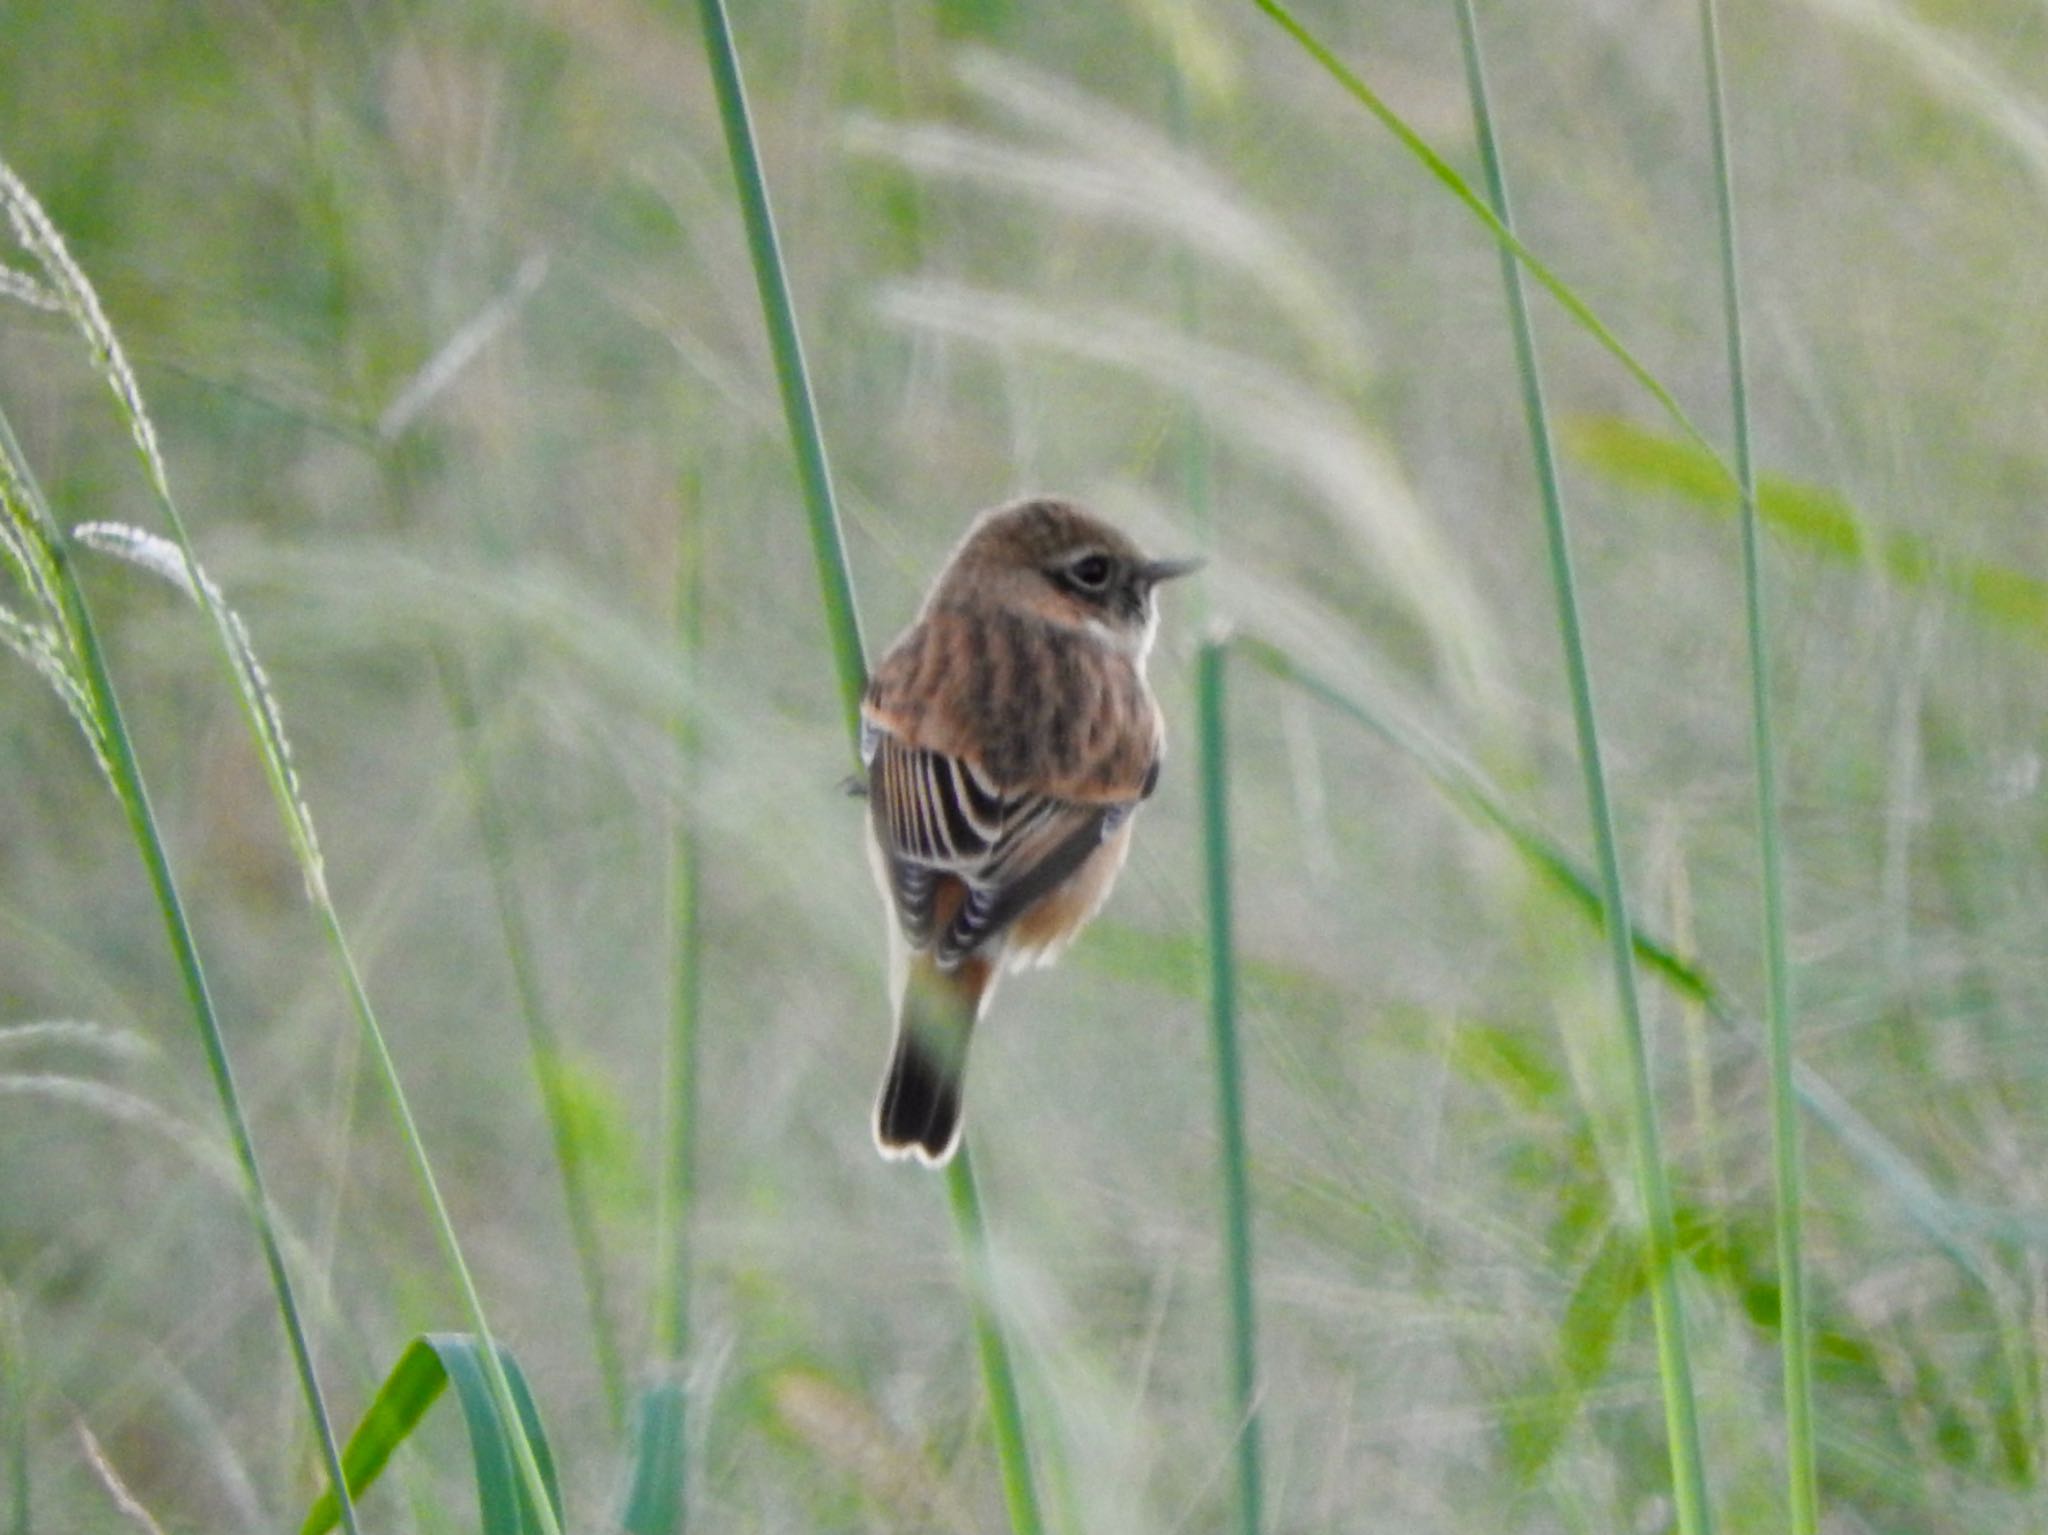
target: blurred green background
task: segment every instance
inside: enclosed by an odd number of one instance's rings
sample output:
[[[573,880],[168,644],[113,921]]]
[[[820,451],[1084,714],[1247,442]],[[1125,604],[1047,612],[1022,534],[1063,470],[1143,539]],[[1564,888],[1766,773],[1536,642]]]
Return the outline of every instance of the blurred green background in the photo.
[[[703,846],[702,1107],[689,1384],[698,1527],[720,1531],[995,1529],[1002,1515],[954,1239],[938,1183],[868,1140],[887,1037],[877,904],[786,440],[693,10],[582,0],[527,4],[0,3],[0,153],[49,208],[134,359],[201,555],[247,620],[280,699],[339,899],[496,1324],[547,1413],[574,1524],[607,1525],[624,1445],[611,1426],[459,736],[441,678],[472,698],[629,1367],[650,1357],[660,1058],[670,1008],[669,825],[683,815]],[[1154,669],[1177,748],[1106,916],[1060,968],[1010,985],[978,1045],[968,1098],[1003,1300],[1054,1527],[1070,1532],[1215,1530],[1231,1506],[1223,1299],[1197,860],[1192,641],[1208,616],[1270,640],[1504,785],[1507,801],[1564,843],[1588,843],[1497,266],[1485,232],[1249,4],[739,5],[735,23],[845,513],[870,648],[907,619],[974,509],[1031,489],[1073,494],[1167,552],[1208,547],[1203,589],[1168,596]],[[1725,19],[1760,460],[1782,485],[1769,550],[1800,1050],[1833,1111],[1808,1123],[1808,1199],[1822,1484],[1831,1532],[2046,1530],[2048,12],[2020,0],[1733,5]],[[1660,1402],[1638,1266],[1624,1086],[1603,948],[1581,912],[1416,767],[1318,702],[1243,667],[1232,676],[1238,871],[1270,1523],[1275,1531],[1655,1531],[1669,1527]],[[320,1484],[210,1091],[119,812],[47,690],[16,667],[0,687],[0,1419],[25,1402],[36,1530],[132,1529],[86,1465],[80,1419],[166,1531],[294,1526]],[[1733,1026],[1648,988],[1716,1512],[1732,1531],[1784,1518],[1745,654],[1735,525],[1612,360],[1545,305],[1540,312],[1631,890],[1642,914],[1718,979]],[[462,1322],[203,624],[173,594],[114,565],[87,568],[214,983],[340,1416],[351,1423],[405,1339]],[[1510,175],[1529,240],[1720,439],[1726,388],[1696,19],[1691,5],[1609,3],[1482,12]],[[67,520],[155,518],[131,447],[74,335],[60,319],[0,299],[0,397]],[[1476,163],[1448,6],[1304,4],[1302,16],[1458,165]],[[365,1505],[366,1528],[468,1528],[471,1496],[456,1423],[438,1421]],[[698,762],[685,773],[672,734],[677,526],[700,519],[705,562]],[[1196,431],[1211,462],[1212,529],[1183,499],[1183,444]]]

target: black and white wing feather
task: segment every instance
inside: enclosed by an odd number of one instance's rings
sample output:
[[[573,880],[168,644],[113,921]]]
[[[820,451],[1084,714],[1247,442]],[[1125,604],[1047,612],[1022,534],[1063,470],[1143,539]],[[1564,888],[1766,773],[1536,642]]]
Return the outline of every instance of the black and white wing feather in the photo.
[[[1136,803],[1082,804],[1038,794],[1007,794],[968,761],[907,743],[869,722],[863,733],[863,751],[869,767],[869,798],[875,833],[884,855],[898,920],[913,948],[931,948],[941,966],[949,966],[991,941],[1035,902],[1061,884],[1124,823]],[[936,893],[941,875],[959,879],[967,892],[941,931],[935,931]]]

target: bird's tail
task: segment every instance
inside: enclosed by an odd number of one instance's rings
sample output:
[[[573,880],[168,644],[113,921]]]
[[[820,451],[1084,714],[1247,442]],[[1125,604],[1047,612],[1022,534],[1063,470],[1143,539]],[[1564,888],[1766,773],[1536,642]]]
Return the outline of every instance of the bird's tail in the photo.
[[[965,1065],[971,1033],[994,976],[994,965],[982,955],[968,955],[950,969],[940,969],[928,952],[910,955],[890,1067],[877,1099],[874,1137],[883,1156],[894,1159],[912,1157],[932,1168],[944,1165],[954,1153],[961,1133]]]

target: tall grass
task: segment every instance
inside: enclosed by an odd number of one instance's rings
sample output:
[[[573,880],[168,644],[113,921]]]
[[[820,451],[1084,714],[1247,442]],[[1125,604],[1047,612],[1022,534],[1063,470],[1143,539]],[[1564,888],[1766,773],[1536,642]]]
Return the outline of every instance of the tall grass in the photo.
[[[30,1394],[27,1363],[13,1296],[0,1286],[0,1461],[7,1469],[9,1535],[30,1535],[33,1525],[29,1440]]]
[[[737,53],[722,0],[701,0],[700,11],[724,132],[808,518],[821,595],[849,739],[857,760],[866,677],[865,655],[827,459],[748,108]],[[968,1267],[968,1291],[1009,1518],[1014,1535],[1039,1535],[1042,1523],[1014,1375],[998,1314],[981,1205],[966,1145],[960,1146],[946,1169],[947,1194]]]
[[[427,1155],[421,1134],[329,890],[310,809],[300,787],[276,703],[245,629],[201,569],[187,525],[170,489],[167,467],[136,377],[95,293],[39,206],[11,172],[0,168],[0,182],[17,235],[42,268],[42,276],[79,331],[132,439],[155,504],[173,534],[176,552],[160,551],[148,535],[114,539],[107,547],[179,583],[202,609],[215,639],[324,937],[329,945],[479,1347],[483,1374],[506,1430],[541,1535],[560,1535],[541,1467],[526,1433],[476,1286]],[[70,572],[69,553],[48,507],[36,506],[36,516],[47,532],[54,574],[103,734],[103,748],[141,848],[208,1051],[210,1065],[227,1107],[232,1083],[204,979],[148,807],[81,588]],[[313,1408],[344,1520],[352,1522],[352,1510],[324,1410]],[[266,1219],[258,1223],[283,1310],[288,1309],[283,1263]],[[238,1109],[228,1114],[238,1156],[253,1176],[254,1154]],[[11,430],[0,416],[0,449],[19,471],[26,464]],[[302,1338],[294,1338],[309,1397],[318,1400]],[[261,1208],[260,1187],[252,1183],[252,1208]],[[287,1331],[299,1331],[295,1314]]]
[[[635,1474],[623,1523],[631,1535],[665,1535],[688,1524],[688,1399],[685,1385],[691,1338],[694,1245],[690,1227],[697,1196],[699,1029],[703,993],[699,840],[694,820],[698,742],[695,722],[687,705],[677,710],[670,726],[679,771],[678,805],[669,837],[669,1011],[663,1054],[659,1182],[655,1217],[653,1346],[658,1375],[642,1394],[636,1427]],[[673,602],[675,650],[682,689],[688,695],[700,674],[699,652],[703,642],[704,519],[700,476],[692,470],[681,475]]]
[[[1700,21],[1714,176],[1735,466],[1739,488],[1742,567],[1762,892],[1761,922],[1766,986],[1765,1014],[1769,1056],[1775,1214],[1788,1485],[1794,1535],[1815,1535],[1820,1519],[1813,1426],[1809,1328],[1806,1309],[1802,1225],[1803,1194],[1781,834],[1769,671],[1770,649],[1761,560],[1757,483],[1752,444],[1733,171],[1731,163],[1716,0],[1700,0]]]
[[[253,35],[202,14],[133,54],[81,140],[68,109],[138,34],[27,0],[0,51],[1,136],[44,186],[134,353],[202,555],[275,664],[340,906],[487,1299],[542,1399],[577,1527],[987,1528],[1096,1529],[1676,1530],[1606,883],[1565,712],[1555,610],[1493,287],[1500,238],[1443,3],[1302,8],[1323,65],[1254,6],[817,6],[745,11],[747,83],[779,199],[820,391],[788,474],[789,391],[749,366],[763,331],[696,32],[626,6],[293,12]],[[1713,1522],[1725,1529],[2029,1529],[2042,1494],[2043,1179],[2030,1019],[2040,1011],[2042,593],[2029,510],[2048,471],[2027,406],[2048,387],[2029,267],[2029,34],[1978,0],[1904,27],[1894,5],[1832,3],[1770,15],[1479,8],[1526,255],[1582,304],[1553,313],[1524,263],[1543,376],[1624,855],[1623,910],[1647,1029],[1683,1011],[1687,1070],[1657,1072]],[[1222,553],[1154,659],[1179,754],[1149,814],[1196,828],[1227,792],[1227,848],[1141,838],[1116,900],[991,1061],[1027,1112],[978,1124],[968,1209],[919,1209],[843,1135],[865,1067],[841,1016],[874,965],[823,679],[815,556],[793,508],[822,409],[835,451],[809,461],[893,586],[964,504],[1070,487],[1156,544]],[[0,1530],[118,1523],[71,1430],[74,1413],[166,1530],[269,1526],[323,1482],[270,1284],[233,1263],[248,1197],[198,1051],[136,1065],[122,1087],[69,1072],[70,1037],[0,1020],[0,1261],[34,1379],[0,1361]],[[254,766],[203,671],[205,631],[91,564],[105,548],[189,581],[183,551],[67,529],[197,938],[321,1382],[334,1402],[447,1299],[367,1054],[333,1044],[330,976],[297,934],[292,861],[247,813]],[[0,1010],[130,1025],[149,1012],[160,917],[48,700],[0,677]],[[80,408],[63,300],[10,249],[0,275],[6,403],[61,514],[154,522],[120,434]],[[497,1422],[481,1354],[361,1524],[471,1522],[454,1425]],[[105,745],[41,597],[0,594],[0,636]],[[517,1019],[535,997],[564,1050],[580,1167],[530,1108]],[[557,1174],[584,1179],[613,1261],[617,1370],[587,1346],[591,1244],[553,1215]],[[418,371],[410,317],[488,303],[517,264],[522,300]],[[1239,1369],[1228,1193],[1256,1205],[1256,1371]],[[664,613],[667,551],[699,533],[717,640]],[[1209,1042],[1233,996],[1248,1156],[1234,1164]],[[482,728],[445,732],[430,653],[440,647]],[[1714,450],[1670,422],[1610,341],[1699,416]],[[632,1492],[615,1517],[620,1451],[607,1375],[628,1383]],[[511,1444],[487,1433],[496,1516],[519,1517]],[[328,1212],[309,1255],[288,1208],[310,1186]],[[376,515],[390,458],[412,472],[403,519]],[[1323,71],[1370,79],[1390,140]],[[1738,36],[1811,66],[1750,74]],[[424,1401],[416,1352],[387,1399]],[[716,494],[668,493],[679,456]]]
[[[41,601],[50,646],[51,680],[74,693],[70,703],[123,811],[154,897],[216,1093],[293,1364],[345,1528],[354,1535],[358,1527],[341,1468],[340,1453],[240,1094],[206,974],[83,588],[78,581],[68,536],[44,497],[4,408],[0,408],[0,518],[9,525],[1,543],[18,579]],[[61,253],[61,244],[11,170],[0,164],[0,189],[16,227],[34,236],[41,252]],[[26,1508],[25,1467],[17,1494]]]
[[[1500,265],[1526,422],[1534,461],[1562,649],[1565,661],[1630,1079],[1631,1132],[1642,1215],[1674,1498],[1681,1535],[1706,1535],[1711,1515],[1679,1278],[1675,1219],[1635,965],[1634,948],[1590,667],[1581,623],[1572,551],[1543,385],[1517,252],[1512,247],[1514,221],[1490,107],[1483,58],[1472,0],[1456,0],[1456,11],[1489,206],[1502,229]]]
[[[1230,1321],[1229,1368],[1233,1407],[1239,1529],[1250,1535],[1261,1529],[1263,1496],[1255,1333],[1250,1182],[1237,1021],[1238,987],[1232,899],[1232,863],[1229,818],[1229,761],[1225,687],[1226,640],[1205,639],[1197,658],[1197,692],[1209,1005],[1217,1098],[1219,1158],[1224,1194],[1225,1269]]]
[[[529,1060],[548,1128],[584,1300],[600,1384],[614,1432],[625,1428],[626,1372],[611,1316],[603,1251],[566,1079],[570,1066],[547,1008],[536,966],[534,937],[525,910],[514,865],[513,834],[493,779],[475,699],[458,657],[445,644],[432,647],[435,672],[453,730],[457,752],[471,797],[518,1011],[527,1039]]]

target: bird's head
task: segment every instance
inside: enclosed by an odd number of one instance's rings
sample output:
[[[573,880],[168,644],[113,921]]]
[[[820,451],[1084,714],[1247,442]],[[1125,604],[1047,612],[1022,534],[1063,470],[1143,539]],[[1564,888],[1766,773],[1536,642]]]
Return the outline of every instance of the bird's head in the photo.
[[[1199,569],[1202,559],[1148,559],[1122,531],[1070,501],[1034,497],[992,509],[978,517],[954,555],[932,597],[934,605],[969,609],[997,606],[1091,634],[1141,663],[1149,649],[1158,617],[1153,593],[1160,583]]]

